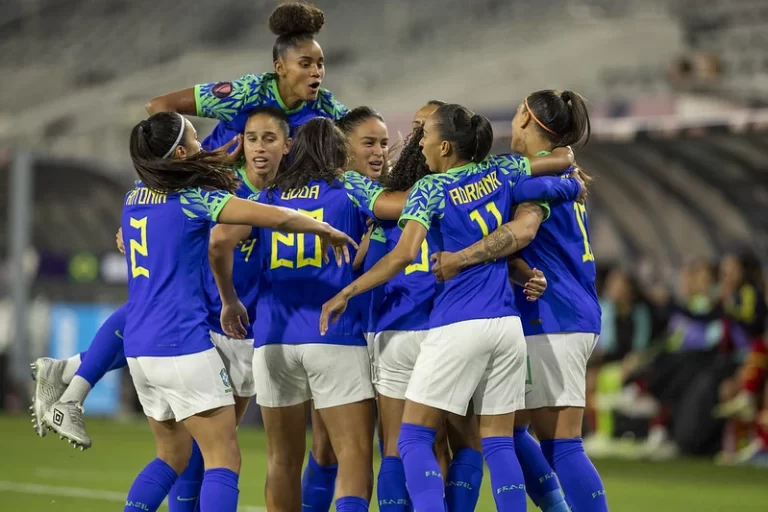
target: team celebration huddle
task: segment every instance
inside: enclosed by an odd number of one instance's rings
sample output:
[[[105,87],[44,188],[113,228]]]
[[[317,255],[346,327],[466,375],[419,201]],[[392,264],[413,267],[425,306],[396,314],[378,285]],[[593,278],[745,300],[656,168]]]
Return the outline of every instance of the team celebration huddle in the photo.
[[[548,90],[532,92],[517,105],[509,154],[490,155],[494,132],[488,119],[464,106],[425,99],[405,140],[393,145],[383,117],[368,105],[348,109],[321,85],[326,73],[322,48],[315,39],[325,20],[318,7],[292,2],[275,8],[268,25],[277,36],[273,49],[274,71],[205,84],[159,96],[146,105],[150,116],[132,128],[129,151],[139,181],[125,196],[117,245],[127,258],[129,299],[103,325],[87,351],[62,361],[44,357],[31,364],[36,384],[32,415],[37,435],[54,432],[82,450],[91,446],[81,406],[89,392],[108,371],[127,366],[156,442],[156,457],[138,474],[127,493],[124,511],[155,511],[165,502],[175,512],[237,511],[241,457],[236,430],[253,395],[261,409],[267,441],[266,509],[271,512],[327,511],[366,512],[373,498],[382,512],[469,512],[476,509],[485,469],[498,511],[526,511],[527,497],[542,511],[600,512],[608,510],[603,482],[583,449],[581,435],[587,361],[599,338],[600,316],[585,204],[590,178],[575,165],[571,146],[587,141],[591,127],[584,100],[576,92]],[[217,118],[218,126],[201,142],[189,117]],[[305,426],[310,413],[313,445],[307,459]],[[377,439],[382,465],[372,467]]]

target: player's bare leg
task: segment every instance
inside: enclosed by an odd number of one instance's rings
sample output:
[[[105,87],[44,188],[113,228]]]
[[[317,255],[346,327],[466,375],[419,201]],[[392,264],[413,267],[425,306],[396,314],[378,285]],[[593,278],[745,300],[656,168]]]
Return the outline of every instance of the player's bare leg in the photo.
[[[320,466],[331,466],[338,463],[330,438],[328,431],[322,417],[315,408],[313,402],[310,402],[311,410],[312,440],[312,453],[315,460]]]
[[[373,437],[374,425],[374,400],[371,399],[335,407],[324,408],[318,411],[326,426],[339,465],[336,483],[336,499],[351,496],[358,497],[370,502],[373,484],[372,479]]]
[[[378,400],[379,414],[379,418],[384,445],[383,456],[388,457],[400,457],[397,444],[405,406],[405,401],[384,396],[380,394]]]
[[[204,459],[206,469],[217,468],[225,468],[239,475],[241,463],[241,457],[236,435],[236,423],[235,408],[232,404],[204,412],[188,418],[183,421],[184,425],[198,444]]]
[[[305,425],[307,402],[292,406],[276,408],[261,406],[267,442],[268,467],[265,489],[265,496],[268,512],[294,512],[302,509],[301,474],[306,447],[306,429]]]
[[[449,446],[449,442],[447,429],[448,427],[446,421],[438,431],[435,443],[435,452],[442,474],[447,476],[451,460],[451,450]],[[399,434],[399,427],[398,432]]]
[[[185,469],[190,457],[192,450],[192,437],[189,432],[182,424],[172,420],[160,422],[151,418],[147,418],[152,432],[156,442],[156,456],[171,466],[178,475]]]
[[[240,424],[247,410],[250,401],[252,397],[246,397],[234,396],[235,406],[235,412],[236,422],[238,426]]]

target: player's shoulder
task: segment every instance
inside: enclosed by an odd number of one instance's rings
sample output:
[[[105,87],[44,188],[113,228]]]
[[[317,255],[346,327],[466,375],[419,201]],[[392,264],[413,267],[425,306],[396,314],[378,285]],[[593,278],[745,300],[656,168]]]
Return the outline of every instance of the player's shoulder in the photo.
[[[530,175],[530,162],[528,158],[516,153],[507,153],[505,154],[491,155],[488,160],[489,165],[492,165],[496,167],[504,174],[509,174],[513,173]]]

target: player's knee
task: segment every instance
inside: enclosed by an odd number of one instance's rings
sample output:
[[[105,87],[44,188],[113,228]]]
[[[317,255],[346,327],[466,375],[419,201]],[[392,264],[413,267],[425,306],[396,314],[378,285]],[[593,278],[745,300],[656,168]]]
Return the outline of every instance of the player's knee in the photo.
[[[167,463],[177,474],[181,474],[187,466],[192,452],[192,445],[190,441],[189,443],[158,443],[157,450],[157,457]]]

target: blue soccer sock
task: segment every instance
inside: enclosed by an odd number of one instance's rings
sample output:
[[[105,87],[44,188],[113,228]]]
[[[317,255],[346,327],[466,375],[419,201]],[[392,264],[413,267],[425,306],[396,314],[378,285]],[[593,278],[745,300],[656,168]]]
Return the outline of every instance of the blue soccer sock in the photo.
[[[348,497],[343,497],[336,500],[336,512],[368,512],[369,508],[369,503],[363,498],[352,496],[346,496]]]
[[[460,449],[455,453],[450,465],[446,482],[446,489],[445,494],[449,512],[471,511],[475,510],[479,497],[483,474],[483,457],[482,453],[470,448]]]
[[[125,327],[126,311],[126,304],[113,313],[102,325],[97,332],[87,351],[81,353],[81,365],[74,374],[83,378],[93,387],[108,371],[124,367],[127,363],[124,351],[122,333]]]
[[[569,503],[579,512],[607,512],[608,508],[604,486],[596,469],[584,451],[581,437],[569,439],[541,440],[541,449],[557,476]]]
[[[332,504],[335,490],[335,483],[338,471],[338,465],[323,466],[319,465],[310,451],[307,465],[304,471],[302,479],[302,501],[303,511],[308,512],[328,512]]]
[[[163,460],[156,458],[141,471],[134,481],[129,491],[123,512],[153,512],[158,510],[178,476],[176,472]]]
[[[515,427],[514,432],[515,450],[525,478],[526,490],[534,504],[545,512],[565,512],[569,510],[555,474],[543,454],[540,445],[528,432],[528,427]]]
[[[527,501],[524,476],[516,455],[513,437],[491,437],[482,439],[483,454],[488,465],[491,479],[491,487],[498,512],[517,512],[526,510]]]
[[[168,495],[168,504],[169,512],[194,512],[199,509],[199,497],[204,476],[204,463],[203,458],[197,443],[193,441],[193,447],[190,459],[186,468],[179,477],[170,491]]]
[[[239,492],[238,485],[239,475],[231,470],[224,468],[216,468],[205,471],[205,472],[200,494],[200,508],[201,512],[236,512],[237,508]]]
[[[445,486],[438,462],[434,453],[433,448],[437,432],[433,429],[413,424],[402,423],[398,443],[398,448],[402,458],[406,477],[407,486],[414,508],[420,512],[445,512],[444,490]]]
[[[378,475],[377,488],[377,498],[380,512],[408,512],[413,510],[406,484],[405,472],[402,460],[397,457],[383,457]]]

